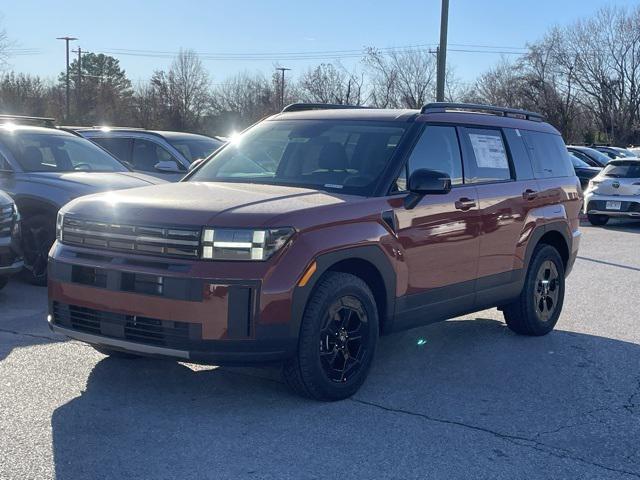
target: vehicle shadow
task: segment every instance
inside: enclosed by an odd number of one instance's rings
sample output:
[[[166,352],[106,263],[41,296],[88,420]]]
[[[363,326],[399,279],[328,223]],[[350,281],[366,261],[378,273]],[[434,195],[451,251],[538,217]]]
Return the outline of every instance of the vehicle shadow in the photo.
[[[554,459],[576,459],[575,473],[587,462],[640,474],[640,371],[640,346],[623,341],[563,331],[537,338],[520,337],[511,333],[502,322],[485,319],[451,321],[382,338],[369,380],[353,399],[334,403],[313,402],[290,395],[275,370],[225,368],[195,369],[182,364],[162,361],[103,359],[92,370],[83,393],[56,410],[51,420],[56,479],[92,478],[336,478],[378,478],[401,477],[424,478],[426,467],[437,478],[446,478],[454,462],[473,478],[498,476],[506,468],[515,468],[515,478],[550,478]],[[409,475],[399,473],[396,457]]]
[[[631,233],[640,233],[640,220],[628,219],[623,219],[611,218],[607,224],[603,226],[597,226],[592,228],[602,229],[612,231],[617,231]],[[581,221],[581,227],[592,227],[592,225],[586,220]]]
[[[0,290],[0,361],[4,360],[14,349],[37,344],[42,344],[68,340],[64,337],[53,333],[49,329],[46,322],[47,308],[47,288],[33,286],[23,281],[16,276],[10,279],[9,283],[4,289]]]

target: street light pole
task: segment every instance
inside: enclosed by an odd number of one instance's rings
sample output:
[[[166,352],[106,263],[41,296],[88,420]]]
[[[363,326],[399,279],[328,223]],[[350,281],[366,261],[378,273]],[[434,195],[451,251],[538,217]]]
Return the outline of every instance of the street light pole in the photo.
[[[287,71],[291,70],[290,68],[280,67],[279,67],[275,69],[281,71],[281,80],[280,105],[280,109],[284,108],[284,99],[285,71]]]
[[[442,0],[440,35],[440,42],[438,50],[437,63],[437,77],[436,100],[440,102],[444,101],[445,91],[446,63],[447,40],[448,18],[449,0]]]
[[[78,39],[75,37],[66,36],[64,37],[57,37],[56,39],[60,40],[64,40],[66,44],[66,116],[65,120],[69,121],[68,120],[70,116],[70,95],[69,72],[69,42]]]

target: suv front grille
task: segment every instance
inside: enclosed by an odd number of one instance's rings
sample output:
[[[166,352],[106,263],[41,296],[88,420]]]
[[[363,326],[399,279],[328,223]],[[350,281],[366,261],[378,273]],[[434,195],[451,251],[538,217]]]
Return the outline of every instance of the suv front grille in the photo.
[[[11,235],[11,230],[13,225],[14,217],[14,207],[10,204],[11,205],[0,206],[0,237],[5,237]]]
[[[194,229],[116,224],[104,222],[84,220],[65,216],[62,228],[62,243],[106,250],[126,251],[141,254],[191,258],[199,258],[199,252],[201,229]]]
[[[90,308],[53,302],[53,323],[58,325],[78,331],[100,336],[123,339],[144,344],[174,348],[188,348],[193,342],[201,341],[201,325],[192,323],[162,320],[139,316],[128,315],[102,311]]]

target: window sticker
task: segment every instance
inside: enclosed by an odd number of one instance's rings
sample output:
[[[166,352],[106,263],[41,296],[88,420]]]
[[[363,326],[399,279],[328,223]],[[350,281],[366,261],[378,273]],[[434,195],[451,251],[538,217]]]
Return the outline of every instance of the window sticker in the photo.
[[[475,134],[470,133],[469,136],[476,159],[477,167],[484,168],[507,169],[509,168],[508,160],[501,137],[493,135]]]

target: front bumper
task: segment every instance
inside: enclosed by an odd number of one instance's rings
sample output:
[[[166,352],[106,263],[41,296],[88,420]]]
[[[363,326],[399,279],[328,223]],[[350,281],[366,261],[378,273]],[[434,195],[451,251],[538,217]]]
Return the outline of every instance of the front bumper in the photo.
[[[640,218],[640,197],[636,196],[597,195],[587,192],[584,199],[584,211],[588,214],[606,215],[613,217]],[[621,209],[609,209],[606,207],[607,201],[621,202]]]
[[[24,266],[20,251],[18,238],[14,236],[15,237],[6,237],[0,238],[0,276],[9,276],[20,272]]]
[[[253,277],[235,271],[226,278],[217,277],[214,270],[203,271],[203,262],[184,262],[172,264],[127,259],[123,257],[97,254],[86,255],[78,249],[70,249],[55,243],[49,262],[49,325],[52,330],[83,342],[142,355],[166,357],[197,363],[235,365],[276,362],[291,357],[297,348],[297,335],[285,308],[265,309],[263,305],[268,303],[263,292],[263,281],[256,270]],[[285,306],[286,295],[278,294],[276,305]],[[235,267],[226,265],[224,271]]]
[[[288,341],[262,342],[212,342],[203,350],[201,346],[193,346],[180,349],[154,345],[106,336],[102,334],[93,334],[61,326],[55,322],[52,315],[48,315],[47,320],[50,328],[53,332],[61,334],[73,339],[93,345],[106,347],[114,350],[146,356],[173,359],[195,363],[222,365],[243,365],[276,363],[291,357],[296,346],[295,340]]]

